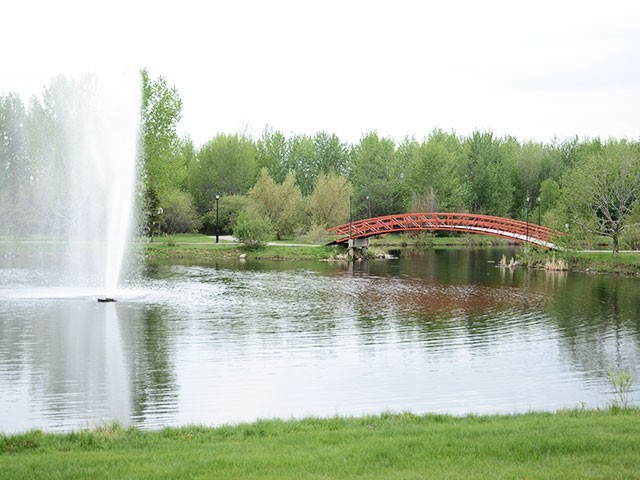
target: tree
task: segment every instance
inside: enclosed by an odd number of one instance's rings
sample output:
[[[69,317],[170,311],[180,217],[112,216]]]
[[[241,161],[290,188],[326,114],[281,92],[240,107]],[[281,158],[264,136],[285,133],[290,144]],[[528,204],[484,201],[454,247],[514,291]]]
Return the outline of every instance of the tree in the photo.
[[[186,173],[186,168],[180,153],[180,139],[177,133],[177,126],[182,116],[182,101],[175,87],[169,87],[165,79],[161,76],[156,81],[151,80],[147,71],[141,70],[143,94],[142,99],[142,123],[144,164],[149,183],[161,190],[166,187],[176,187],[180,185]]]
[[[406,184],[408,189],[411,193],[411,211],[457,211],[464,208],[464,191],[459,177],[456,173],[457,165],[462,153],[462,146],[456,135],[437,130],[432,132],[427,141],[420,144],[414,139],[406,139],[398,148],[397,153],[400,162],[407,165]]]
[[[294,172],[290,172],[282,183],[277,188],[278,205],[280,206],[280,210],[276,220],[273,224],[277,239],[292,238],[301,226],[304,220],[304,200],[300,189],[296,182],[296,177]]]
[[[144,207],[146,219],[143,230],[151,239],[152,242],[154,235],[159,234],[162,226],[162,211],[160,207],[160,202],[156,190],[151,184],[147,183],[144,194]]]
[[[312,194],[308,197],[307,210],[313,224],[317,225],[326,229],[347,222],[349,218],[349,199],[352,193],[352,186],[345,177],[340,176],[333,172],[326,174],[321,172],[317,178]]]
[[[269,174],[276,182],[281,183],[285,178],[289,170],[288,160],[289,146],[288,142],[284,135],[280,132],[266,128],[256,145],[256,154],[257,166],[260,170],[265,167],[268,170]]]
[[[403,183],[404,173],[402,167],[396,156],[394,142],[386,138],[379,138],[377,133],[373,132],[362,137],[360,143],[354,148],[352,169],[349,178],[354,187],[353,204],[354,217],[368,215],[367,207],[369,207],[372,216],[376,216],[403,212],[406,208],[407,193]]]
[[[336,135],[322,131],[311,137],[307,135],[295,135],[288,140],[281,132],[266,129],[257,143],[257,162],[260,169],[266,167],[272,179],[279,184],[283,183],[288,173],[294,172],[296,176],[296,181],[303,195],[308,195],[312,192],[317,176],[321,173],[328,173],[333,172],[344,175],[350,170],[350,157],[348,147],[340,141]]]
[[[252,189],[249,195],[253,201],[257,212],[269,220],[275,231],[276,239],[292,238],[302,223],[304,210],[303,198],[300,189],[296,183],[295,173],[290,172],[281,184],[276,184],[269,175],[267,169],[263,168],[259,180]]]
[[[315,151],[315,176],[314,181],[320,173],[328,174],[332,172],[338,175],[347,175],[350,169],[349,161],[350,161],[348,150],[346,145],[342,143],[336,135],[321,131],[316,134],[313,140]]]
[[[506,216],[511,209],[512,195],[511,172],[505,159],[504,142],[494,138],[493,133],[476,131],[464,141],[464,160],[460,164],[461,169],[459,173],[463,181],[467,197],[467,204],[471,212],[501,216]]]
[[[16,94],[10,94],[6,96],[0,96],[0,230],[0,234],[6,234],[19,232],[24,229],[24,215],[20,215],[21,210],[30,203],[27,194],[30,189],[29,180],[32,174],[28,159],[26,148],[27,134],[25,130],[25,125],[27,121],[27,113],[20,97]]]
[[[279,208],[278,201],[278,189],[276,184],[266,168],[263,168],[257,181],[249,193],[249,197],[254,203],[258,212],[262,215],[268,218],[272,222],[276,219]]]
[[[166,81],[162,76],[155,80],[151,80],[147,71],[141,71],[143,93],[142,98],[142,120],[144,179],[144,192],[143,209],[148,223],[155,214],[153,205],[157,198],[162,198],[168,190],[180,188],[183,184],[186,174],[186,169],[183,145],[177,133],[177,126],[182,114],[182,101],[176,89],[168,86]],[[152,227],[147,226],[147,231],[152,231]],[[149,195],[157,197],[152,199]]]
[[[551,179],[545,179],[540,186],[540,192],[541,212],[543,216],[546,212],[555,208],[560,198],[561,193],[559,184]]]
[[[187,181],[187,186],[194,199],[200,214],[204,214],[215,207],[215,194],[229,195],[246,194],[256,181],[257,168],[256,163],[256,147],[252,140],[246,136],[219,134],[200,148],[195,161],[190,164]]]
[[[619,238],[629,226],[629,220],[632,216],[634,208],[640,201],[640,144],[623,141],[611,141],[603,147],[602,152],[590,155],[584,162],[576,166],[565,178],[563,184],[563,203],[573,221],[584,230],[592,234],[610,237],[613,245],[612,249],[615,256],[619,253]]]
[[[505,164],[511,163],[511,169],[512,176],[511,180],[513,196],[511,201],[512,205],[510,212],[513,216],[521,215],[521,219],[525,217],[524,205],[527,197],[531,200],[537,198],[542,180],[544,153],[542,144],[530,141],[520,146],[516,144],[516,148],[513,150],[514,158],[505,158]]]
[[[162,213],[162,230],[166,233],[170,234],[181,233],[192,233],[197,229],[199,224],[198,217],[192,198],[189,193],[181,191],[177,189],[172,189],[164,192],[161,204],[164,205]]]
[[[314,182],[318,172],[318,168],[316,162],[316,152],[314,143],[312,138],[306,135],[296,135],[289,140],[288,160],[287,158],[288,172],[294,171],[296,175],[296,180],[303,194],[307,195],[312,191]]]

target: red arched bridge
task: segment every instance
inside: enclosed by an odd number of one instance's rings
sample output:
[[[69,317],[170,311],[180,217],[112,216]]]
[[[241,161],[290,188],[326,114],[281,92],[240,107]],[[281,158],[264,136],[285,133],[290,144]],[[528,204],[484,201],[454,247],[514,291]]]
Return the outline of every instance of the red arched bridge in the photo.
[[[361,239],[389,233],[413,231],[453,231],[487,235],[501,237],[524,243],[528,243],[552,249],[560,248],[555,244],[556,239],[564,234],[549,228],[528,222],[500,217],[477,214],[463,213],[408,213],[370,218],[348,223],[331,228],[327,231],[336,233],[336,239],[334,243],[339,244],[347,242],[352,239]]]

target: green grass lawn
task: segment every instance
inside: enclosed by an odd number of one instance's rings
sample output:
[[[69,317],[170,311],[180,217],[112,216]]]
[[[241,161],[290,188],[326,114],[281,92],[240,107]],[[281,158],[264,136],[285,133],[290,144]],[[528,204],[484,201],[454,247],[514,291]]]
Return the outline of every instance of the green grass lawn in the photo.
[[[383,415],[374,417],[260,421],[252,424],[215,428],[189,427],[149,432],[113,427],[67,434],[46,434],[35,432],[12,436],[0,436],[0,479],[58,478],[71,479],[114,479],[129,478],[152,479],[301,479],[365,479],[374,478],[407,479],[441,478],[456,479],[489,479],[512,478],[543,479],[621,479],[640,478],[640,409],[613,409],[605,411],[570,411],[516,415],[455,417],[440,415],[415,416],[411,414]]]
[[[622,253],[614,257],[611,251],[605,251],[601,252],[563,252],[560,256],[566,260],[571,269],[580,270],[587,270],[606,273],[616,273],[636,275],[640,274],[640,254],[636,253]]]
[[[143,250],[147,258],[152,259],[185,258],[203,260],[210,260],[224,258],[239,258],[242,254],[248,259],[297,260],[319,260],[328,258],[336,253],[336,248],[320,245],[305,245],[298,242],[290,241],[272,242],[275,244],[257,248],[246,248],[240,244],[223,240],[216,244],[215,237],[195,234],[191,235],[185,234],[161,237],[156,237],[153,242],[143,243]]]

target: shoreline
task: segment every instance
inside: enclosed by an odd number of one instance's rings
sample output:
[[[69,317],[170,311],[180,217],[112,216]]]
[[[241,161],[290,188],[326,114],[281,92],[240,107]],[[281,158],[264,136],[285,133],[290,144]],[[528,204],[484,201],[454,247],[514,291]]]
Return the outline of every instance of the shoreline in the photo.
[[[151,242],[137,244],[146,260],[185,259],[206,261],[217,260],[259,260],[282,261],[313,260],[347,261],[340,247],[282,241],[272,242],[262,247],[249,249],[226,238],[216,245],[215,238],[202,235],[187,235],[161,238]],[[615,258],[610,251],[597,251],[593,250],[553,252],[532,249],[528,251],[520,250],[516,256],[520,267],[529,268],[544,269],[546,262],[552,259],[562,259],[567,267],[556,269],[576,272],[640,276],[640,252],[622,252]],[[484,236],[477,237],[441,237],[427,238],[428,241],[412,242],[402,238],[384,238],[372,240],[370,250],[371,258],[388,254],[390,250],[406,249],[471,248],[500,247],[513,247],[518,245],[502,240]]]

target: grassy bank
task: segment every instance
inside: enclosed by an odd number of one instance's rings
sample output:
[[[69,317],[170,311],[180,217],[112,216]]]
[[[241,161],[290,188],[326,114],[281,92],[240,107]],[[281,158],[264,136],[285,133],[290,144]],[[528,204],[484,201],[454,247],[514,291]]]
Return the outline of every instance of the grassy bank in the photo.
[[[214,238],[202,235],[176,235],[165,237],[156,237],[153,242],[144,243],[143,250],[145,257],[149,259],[189,259],[206,260],[241,258],[251,259],[290,260],[317,260],[329,258],[335,253],[335,249],[331,247],[299,244],[294,245],[281,242],[258,248],[246,248],[238,243],[222,240],[217,245]]]
[[[548,268],[553,269],[564,269],[574,271],[579,271],[640,276],[640,253],[622,253],[614,257],[611,251],[593,252],[570,251],[558,252],[552,252],[536,249],[523,249],[518,252],[518,260],[524,266],[536,268]]]
[[[161,259],[178,258],[206,260],[244,257],[248,259],[273,260],[319,260],[334,257],[338,254],[345,254],[342,249],[320,245],[308,245],[301,243],[297,240],[293,241],[270,242],[267,246],[255,249],[248,249],[237,243],[222,239],[219,244],[215,244],[215,238],[203,235],[193,234],[156,237],[153,242],[145,242],[143,248],[145,256],[150,259]],[[430,235],[401,235],[397,234],[371,239],[372,252],[382,252],[388,248],[419,247],[425,248],[506,245],[506,240],[479,235],[471,235],[448,237],[437,237]]]
[[[38,432],[0,437],[0,479],[58,478],[73,479],[98,479],[125,478],[158,479],[206,478],[281,479],[317,478],[328,479],[373,478],[413,479],[432,478],[490,479],[503,478],[554,479],[619,479],[640,478],[640,409],[599,411],[573,411],[505,416],[454,417],[438,415],[418,416],[406,414],[356,418],[309,419],[297,421],[261,421],[251,424],[217,428],[189,427],[150,432],[113,427],[68,434],[45,434]]]
[[[589,271],[601,273],[612,273],[630,275],[640,275],[640,254],[634,253],[620,253],[618,256],[614,257],[611,251],[606,252],[563,252],[562,255],[571,270]]]

